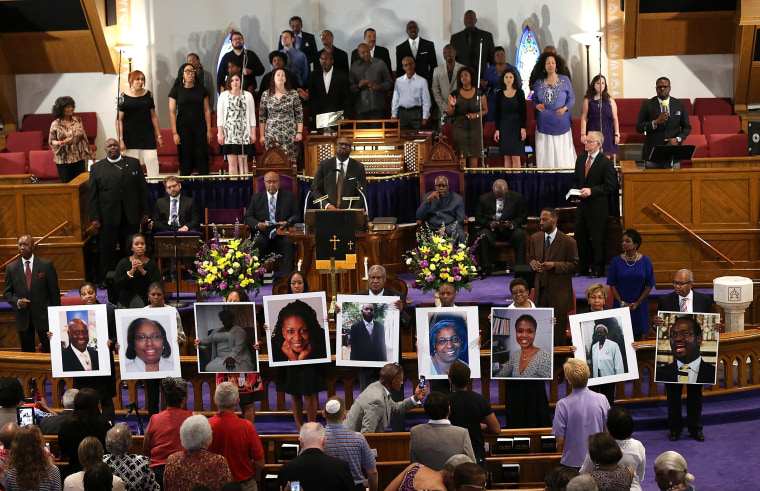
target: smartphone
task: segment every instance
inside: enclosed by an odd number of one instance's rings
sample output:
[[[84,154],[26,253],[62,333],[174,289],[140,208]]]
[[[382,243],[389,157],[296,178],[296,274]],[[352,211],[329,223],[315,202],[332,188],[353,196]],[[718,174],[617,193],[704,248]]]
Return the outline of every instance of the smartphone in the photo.
[[[425,375],[420,375],[419,382],[419,388],[421,388],[425,387],[426,378]]]
[[[291,491],[301,491],[300,481],[291,481],[290,490]]]
[[[21,427],[34,424],[34,407],[20,407],[17,409],[17,413],[18,425]]]

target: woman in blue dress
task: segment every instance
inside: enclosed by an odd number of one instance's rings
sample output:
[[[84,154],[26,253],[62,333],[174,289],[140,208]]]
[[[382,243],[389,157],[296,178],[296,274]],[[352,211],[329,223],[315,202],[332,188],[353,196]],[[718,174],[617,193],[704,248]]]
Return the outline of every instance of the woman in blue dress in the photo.
[[[536,117],[537,125],[535,139],[536,167],[541,168],[573,167],[576,159],[576,153],[572,138],[572,118],[570,111],[574,103],[574,94],[570,79],[566,75],[561,75],[565,70],[565,60],[558,55],[550,53],[543,53],[537,62],[537,66],[541,67],[539,79],[535,83],[532,104],[537,113]]]
[[[609,157],[618,153],[618,145],[620,141],[620,135],[617,108],[614,98],[609,94],[605,77],[597,74],[592,80],[584,97],[581,120],[581,140],[585,143],[587,132],[596,131],[602,131],[604,138],[604,143],[602,149],[603,153]],[[600,120],[600,103],[602,107]]]
[[[643,335],[649,333],[650,328],[649,317],[648,296],[655,284],[654,272],[651,259],[639,253],[638,249],[643,241],[639,232],[634,229],[627,229],[623,234],[622,247],[623,253],[612,260],[609,267],[607,283],[611,288],[614,299],[613,307],[629,307],[635,341],[640,341]]]

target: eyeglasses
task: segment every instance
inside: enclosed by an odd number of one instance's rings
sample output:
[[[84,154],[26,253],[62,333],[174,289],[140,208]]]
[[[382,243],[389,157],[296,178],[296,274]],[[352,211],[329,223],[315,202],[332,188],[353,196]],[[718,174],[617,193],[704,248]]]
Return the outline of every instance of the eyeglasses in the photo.
[[[520,296],[524,295],[528,293],[527,290],[523,289],[522,290],[518,290],[512,291],[512,295],[515,296]]]
[[[194,69],[186,69],[185,68],[184,73],[194,73],[197,71]]]
[[[692,281],[683,282],[677,281],[673,281],[674,286],[684,286],[693,283]]]
[[[588,139],[587,138],[586,143],[599,143],[598,141]]]
[[[143,343],[149,340],[156,342],[162,339],[162,336],[158,334],[153,334],[149,336],[144,335],[140,335],[136,336],[136,341]]]
[[[436,341],[436,345],[440,347],[446,346],[448,344],[457,345],[462,344],[462,340],[463,339],[458,336],[452,336],[454,337],[446,338],[441,338],[437,340]]]
[[[694,337],[694,333],[691,331],[671,331],[669,336],[671,339],[678,340],[688,340]]]

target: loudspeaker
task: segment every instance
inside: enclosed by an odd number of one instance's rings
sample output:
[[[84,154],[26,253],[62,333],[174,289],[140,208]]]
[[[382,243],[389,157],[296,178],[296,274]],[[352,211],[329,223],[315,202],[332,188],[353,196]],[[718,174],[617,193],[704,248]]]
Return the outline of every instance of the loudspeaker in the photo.
[[[752,120],[748,122],[748,145],[750,153],[756,155],[760,155],[760,120]]]
[[[118,19],[117,11],[116,0],[105,0],[105,6],[106,26],[113,26],[117,25],[117,17]]]

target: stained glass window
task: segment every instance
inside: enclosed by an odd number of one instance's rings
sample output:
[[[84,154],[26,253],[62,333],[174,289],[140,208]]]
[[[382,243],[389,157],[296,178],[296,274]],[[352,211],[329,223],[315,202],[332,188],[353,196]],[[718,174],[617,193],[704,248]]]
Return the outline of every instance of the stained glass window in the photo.
[[[531,96],[529,86],[529,79],[531,72],[540,56],[541,52],[536,39],[529,26],[526,26],[523,32],[518,46],[516,60],[516,66],[522,81],[522,86],[524,93],[528,95],[529,100]]]

